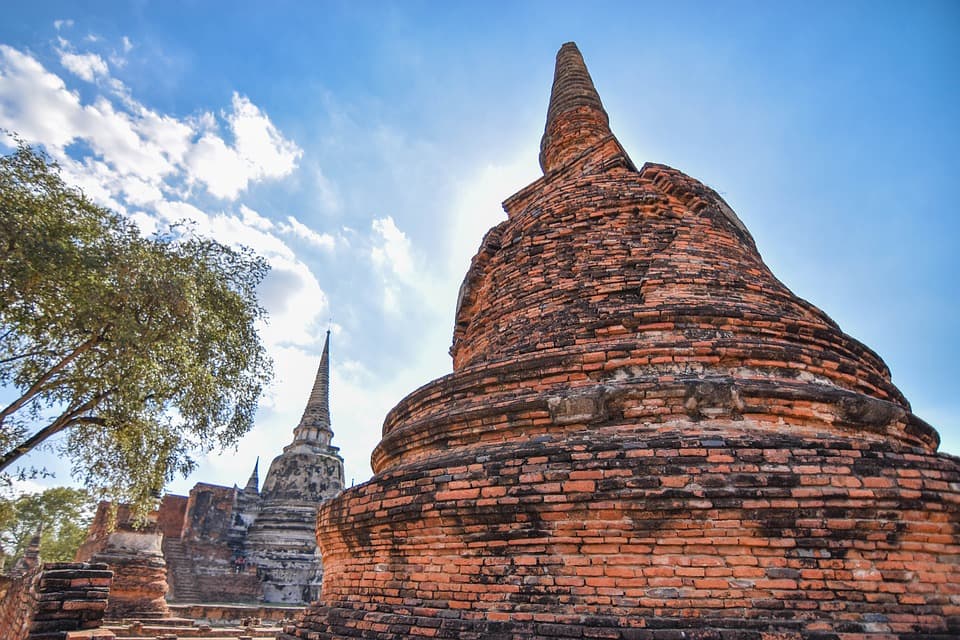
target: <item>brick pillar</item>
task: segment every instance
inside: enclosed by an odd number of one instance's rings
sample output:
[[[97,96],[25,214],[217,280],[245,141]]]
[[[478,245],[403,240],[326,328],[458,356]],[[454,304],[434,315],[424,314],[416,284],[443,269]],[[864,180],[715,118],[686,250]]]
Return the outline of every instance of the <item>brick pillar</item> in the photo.
[[[162,553],[162,533],[155,528],[141,531],[119,530],[111,533],[103,550],[93,556],[93,561],[106,563],[114,572],[113,585],[106,611],[106,617],[113,619],[125,617],[152,618],[168,617],[170,613],[164,597],[168,588],[166,566]]]

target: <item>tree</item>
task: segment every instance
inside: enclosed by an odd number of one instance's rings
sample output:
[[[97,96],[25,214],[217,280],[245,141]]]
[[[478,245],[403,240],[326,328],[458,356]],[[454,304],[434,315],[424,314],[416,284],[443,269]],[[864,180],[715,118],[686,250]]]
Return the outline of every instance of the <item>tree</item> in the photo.
[[[40,555],[43,562],[71,562],[77,550],[84,541],[94,512],[94,501],[85,490],[63,487],[57,487],[33,494],[24,494],[12,500],[6,501],[0,507],[0,541],[5,557],[2,569],[8,570],[23,554],[38,528],[42,527],[40,546]]]
[[[141,510],[153,503],[167,481],[194,468],[193,452],[232,446],[251,426],[261,388],[271,376],[271,364],[254,326],[266,315],[256,298],[256,288],[267,272],[266,262],[247,249],[235,249],[179,228],[146,238],[130,220],[95,204],[62,181],[57,165],[45,155],[20,142],[17,151],[0,159],[0,386],[14,392],[12,401],[0,411],[0,472],[20,457],[58,433],[57,449],[71,461],[73,476],[100,496],[131,503]]]

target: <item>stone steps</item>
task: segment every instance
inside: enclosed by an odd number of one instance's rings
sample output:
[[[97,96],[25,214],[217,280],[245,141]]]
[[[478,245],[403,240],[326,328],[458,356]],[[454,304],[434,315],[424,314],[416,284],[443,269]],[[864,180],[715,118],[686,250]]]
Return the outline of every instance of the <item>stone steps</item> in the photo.
[[[190,558],[186,552],[180,540],[166,537],[163,541],[163,551],[167,564],[167,579],[172,593],[167,596],[179,602],[195,602],[201,600],[201,595],[197,587],[195,577],[189,569],[190,563]]]
[[[117,640],[143,640],[144,638],[166,640],[198,639],[209,640],[236,640],[240,639],[261,640],[271,640],[277,637],[282,631],[282,627],[277,626],[239,627],[211,627],[207,625],[199,626],[165,625],[151,624],[124,624],[120,625],[107,625],[103,628],[114,634]]]

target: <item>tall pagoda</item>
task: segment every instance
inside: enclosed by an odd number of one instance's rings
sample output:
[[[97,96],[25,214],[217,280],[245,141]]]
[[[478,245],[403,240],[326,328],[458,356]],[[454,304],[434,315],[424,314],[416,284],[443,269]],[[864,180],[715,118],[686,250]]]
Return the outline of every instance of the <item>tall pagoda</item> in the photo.
[[[262,488],[256,517],[246,535],[246,546],[250,561],[256,566],[265,602],[292,603],[310,602],[317,597],[323,574],[323,569],[315,537],[315,524],[318,505],[342,492],[344,482],[343,460],[336,447],[331,445],[332,433],[329,406],[329,334],[328,330],[314,383],[303,414],[293,433],[293,440],[271,464]]]

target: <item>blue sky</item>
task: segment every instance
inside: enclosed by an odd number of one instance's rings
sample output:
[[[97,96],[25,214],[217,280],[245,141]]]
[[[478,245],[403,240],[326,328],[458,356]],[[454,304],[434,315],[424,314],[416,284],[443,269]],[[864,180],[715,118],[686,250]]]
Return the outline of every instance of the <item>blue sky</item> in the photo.
[[[947,452],[960,453],[960,396],[955,389],[960,225],[954,195],[959,176],[960,5],[954,2],[718,3],[157,2],[20,2],[7,7],[0,29],[0,123],[59,156],[69,177],[95,198],[134,217],[145,230],[186,216],[223,241],[247,244],[267,256],[274,268],[261,293],[273,320],[263,333],[277,364],[277,380],[264,399],[255,428],[233,453],[203,458],[199,471],[169,488],[182,493],[197,481],[242,484],[258,454],[265,465],[289,441],[309,391],[326,327],[331,326],[333,440],[345,456],[348,481],[369,478],[369,457],[386,411],[411,390],[450,370],[449,349],[457,288],[485,230],[504,217],[499,202],[539,176],[537,156],[557,48],[568,39],[578,42],[621,142],[638,164],[648,160],[670,164],[719,190],[750,229],[765,259],[779,278],[884,357],[916,413],[939,429]]]

